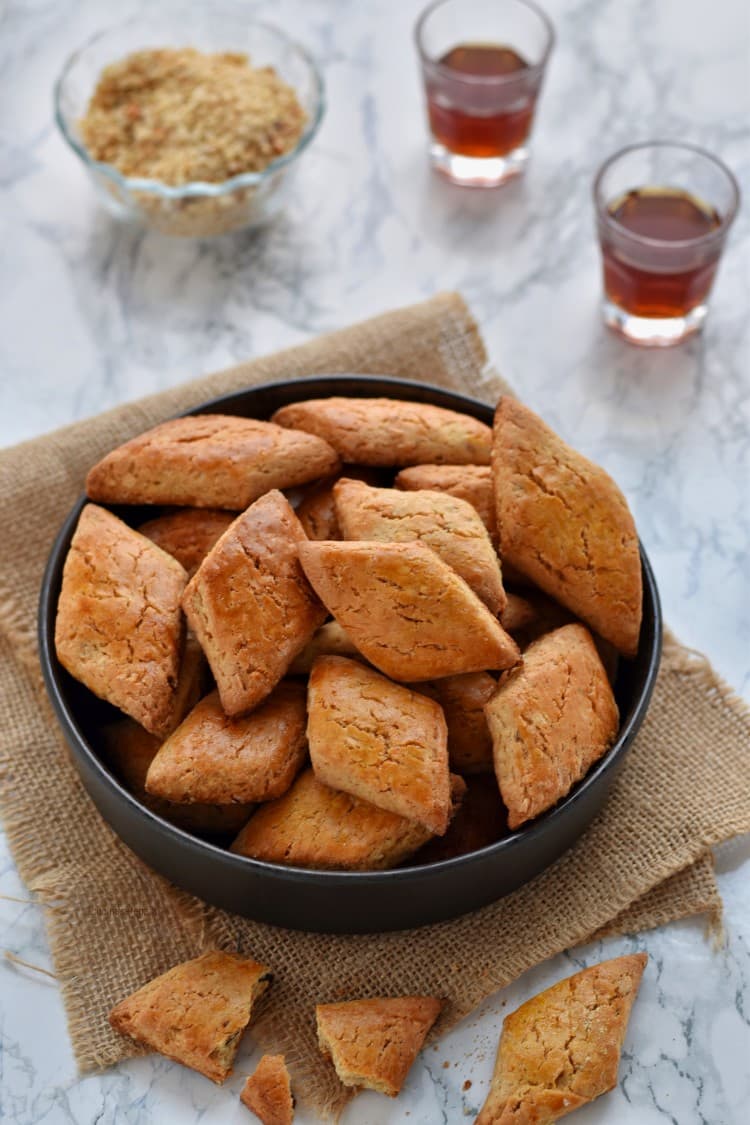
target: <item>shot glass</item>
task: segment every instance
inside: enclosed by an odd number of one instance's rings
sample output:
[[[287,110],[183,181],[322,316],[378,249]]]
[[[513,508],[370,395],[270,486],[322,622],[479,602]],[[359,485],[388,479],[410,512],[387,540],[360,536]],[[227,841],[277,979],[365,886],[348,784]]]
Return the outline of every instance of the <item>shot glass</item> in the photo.
[[[608,159],[595,177],[593,192],[602,257],[604,294],[603,313],[605,324],[631,342],[645,346],[667,346],[680,343],[700,329],[705,321],[709,296],[729,230],[739,205],[739,188],[733,175],[720,160],[699,148],[685,144],[657,141],[627,147]]]
[[[522,171],[529,157],[528,143],[545,69],[555,39],[551,20],[530,0],[437,0],[424,11],[416,24],[415,35],[423,76],[431,141],[429,150],[432,166],[456,184],[494,188]]]

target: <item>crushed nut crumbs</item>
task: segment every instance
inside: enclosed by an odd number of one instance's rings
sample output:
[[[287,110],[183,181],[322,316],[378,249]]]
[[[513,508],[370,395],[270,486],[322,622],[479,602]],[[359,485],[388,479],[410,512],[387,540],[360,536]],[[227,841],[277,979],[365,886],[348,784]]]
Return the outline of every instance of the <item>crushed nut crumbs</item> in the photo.
[[[163,49],[138,51],[104,69],[80,126],[84,142],[93,159],[113,165],[126,176],[154,179],[173,187],[193,181],[222,182],[240,173],[260,171],[295,146],[305,128],[306,114],[293,89],[270,67],[252,68],[246,55],[231,52],[207,54],[193,48]]]

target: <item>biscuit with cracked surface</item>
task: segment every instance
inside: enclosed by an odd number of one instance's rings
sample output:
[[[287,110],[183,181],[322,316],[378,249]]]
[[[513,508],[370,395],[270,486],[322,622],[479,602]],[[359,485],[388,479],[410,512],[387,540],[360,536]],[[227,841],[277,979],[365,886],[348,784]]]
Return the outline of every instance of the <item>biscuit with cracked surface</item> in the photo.
[[[285,674],[292,660],[304,647],[328,615],[309,585],[298,559],[298,550],[308,539],[286,498],[275,489],[251,505],[218,541],[187,586],[182,606],[211,666],[225,713],[234,717],[250,711],[268,695]]]
[[[219,414],[205,414],[172,419],[153,428],[112,451],[89,471],[85,485],[89,498],[112,504],[158,504],[241,511],[269,490],[293,487],[334,473],[340,465],[334,450],[319,437],[259,420]]]
[[[284,1055],[273,1055],[267,1054],[262,1056],[253,1074],[247,1078],[240,1095],[240,1100],[260,1121],[264,1125],[292,1125],[294,1114],[294,1101],[291,1090],[290,1076],[286,1066]]]
[[[307,754],[305,685],[292,681],[282,681],[260,705],[245,717],[231,718],[223,712],[217,690],[203,698],[159,749],[147,772],[146,789],[151,794],[176,803],[198,802],[219,805],[258,803],[278,798],[289,788],[304,762]]]
[[[178,560],[191,577],[220,536],[224,533],[236,517],[236,513],[213,509],[185,508],[149,520],[139,526],[138,531]]]
[[[420,541],[430,547],[461,577],[497,617],[507,604],[499,560],[482,520],[471,504],[448,494],[429,490],[406,492],[390,488],[373,488],[362,482],[342,477],[333,487],[338,522],[343,539],[385,542],[403,542]]]
[[[475,1125],[549,1125],[612,1089],[616,1085],[619,1062],[629,1018],[647,960],[646,953],[635,953],[599,963],[559,982],[534,997],[504,1019],[490,1091]]]
[[[161,744],[161,740],[150,734],[132,719],[124,717],[100,728],[104,760],[115,775],[137,800],[158,816],[184,830],[202,835],[232,837],[246,824],[253,810],[253,806],[241,804],[217,805],[200,803],[178,804],[149,794],[145,787],[148,770]]]
[[[369,667],[342,657],[322,656],[314,662],[308,685],[308,738],[313,771],[320,782],[423,825],[432,833],[443,835],[448,827],[451,809],[446,722],[439,703],[391,681]]]
[[[391,1097],[398,1095],[409,1071],[422,1047],[427,1034],[443,1008],[442,999],[425,996],[406,996],[356,1000],[338,1003],[316,1005],[316,1018],[319,1046],[323,1054],[331,1059],[340,1080],[345,1086],[372,1089]]]
[[[339,477],[333,477],[309,488],[296,508],[296,513],[309,539],[314,540],[332,540],[342,538],[336,512],[333,489]],[[382,475],[378,470],[355,466],[347,466],[346,476],[350,479],[361,480],[371,484],[376,484]]]
[[[566,444],[535,414],[512,398],[502,397],[496,410],[493,445],[493,472],[501,558],[507,559],[542,589],[573,612],[627,657],[637,653],[642,613],[642,583],[639,545],[634,521],[623,494],[609,474]]]
[[[247,957],[214,950],[178,965],[151,981],[122,1001],[110,1012],[109,1021],[115,1030],[202,1074],[219,1084],[230,1074],[241,1036],[250,1020],[255,1000],[268,986],[272,975],[268,968]]]
[[[290,404],[275,412],[271,421],[314,434],[326,441],[336,450],[342,461],[371,466],[404,466],[427,462],[455,464],[490,464],[491,432],[489,427],[468,415],[427,404],[387,398],[352,398],[336,396],[324,399],[313,399]]]
[[[417,682],[465,672],[509,668],[520,656],[516,645],[473,591],[432,549],[421,543],[381,543],[362,541],[339,542],[310,542],[300,545],[299,558],[314,589],[366,659],[387,676],[401,682]]]
[[[493,541],[497,543],[497,525],[491,467],[487,465],[450,465],[422,464],[403,469],[394,478],[394,487],[406,491],[412,491],[426,489],[445,493],[470,503],[478,513]]]
[[[58,658],[68,672],[98,696],[128,714],[153,734],[164,736],[172,726],[184,636],[180,601],[188,575],[177,561],[105,509],[89,503],[82,510],[64,566],[55,627],[55,645]]]
[[[544,635],[526,650],[521,664],[500,680],[497,692],[484,707],[493,743],[495,771],[502,796],[509,813],[509,828],[514,829],[555,805],[611,746],[618,732],[619,715],[612,689],[590,632],[581,624],[571,624]]]
[[[276,801],[261,806],[240,832],[230,849],[234,853],[266,861],[320,870],[383,870],[393,868],[427,842],[432,834],[424,826],[325,785],[308,769],[301,773],[289,791]],[[453,808],[458,808],[466,787],[455,775],[451,780]]]

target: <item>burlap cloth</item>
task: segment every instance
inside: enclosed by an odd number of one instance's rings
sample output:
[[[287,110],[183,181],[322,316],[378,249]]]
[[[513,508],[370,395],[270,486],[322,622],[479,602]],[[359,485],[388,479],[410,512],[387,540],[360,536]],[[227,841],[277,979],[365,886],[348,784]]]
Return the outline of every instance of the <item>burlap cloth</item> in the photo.
[[[298,1097],[323,1116],[336,1116],[348,1096],[314,1046],[314,1002],[367,994],[432,993],[449,1000],[438,1032],[456,1023],[489,994],[540,961],[593,935],[639,930],[697,912],[721,913],[709,850],[713,844],[750,828],[750,712],[700,657],[667,636],[661,670],[648,717],[626,760],[603,813],[574,848],[532,883],[496,904],[455,921],[405,933],[347,937],[288,932],[230,916],[176,891],[137,860],[108,830],[80,785],[44,695],[36,653],[35,614],[42,571],[54,534],[81,489],[86,469],[109,449],[158,421],[214,395],[264,381],[333,371],[384,373],[433,382],[493,402],[503,385],[486,367],[485,351],[476,326],[459,296],[444,294],[418,306],[399,310],[304,345],[169,390],[0,453],[0,685],[3,723],[0,738],[5,824],[21,876],[46,906],[49,940],[67,1011],[74,1052],[82,1070],[105,1066],[136,1052],[110,1029],[105,1016],[114,1003],[158,973],[213,943],[246,951],[275,969],[275,983],[251,1034],[264,1046],[286,1052]]]

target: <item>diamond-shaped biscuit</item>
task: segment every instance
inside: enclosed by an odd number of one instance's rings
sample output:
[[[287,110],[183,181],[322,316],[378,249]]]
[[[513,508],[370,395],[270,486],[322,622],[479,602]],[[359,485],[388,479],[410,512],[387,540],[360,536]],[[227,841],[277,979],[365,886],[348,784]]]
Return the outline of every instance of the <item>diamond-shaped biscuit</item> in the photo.
[[[320,436],[336,450],[342,461],[371,466],[401,466],[429,462],[453,464],[490,464],[491,429],[472,417],[432,405],[387,398],[351,398],[338,396],[294,403],[281,408],[273,416],[273,422]]]
[[[309,769],[301,773],[289,791],[276,801],[262,805],[243,828],[231,847],[234,853],[271,862],[321,870],[382,870],[394,867],[424,844],[432,835],[424,826],[325,785]],[[454,810],[458,808],[465,788],[460,778],[454,776],[450,779]]]
[[[623,494],[609,474],[563,442],[538,416],[512,398],[502,397],[496,410],[493,450],[493,472],[501,554],[542,589],[573,612],[626,656],[634,656],[637,651],[642,611],[642,585],[639,546],[634,521]]]
[[[288,789],[307,756],[305,685],[292,681],[282,681],[264,702],[246,716],[232,719],[223,712],[217,691],[202,699],[160,748],[149,768],[146,784],[149,793],[174,802],[200,802],[212,804],[251,803],[276,799]]]
[[[462,579],[433,550],[421,543],[311,542],[300,545],[299,557],[311,584],[366,659],[390,678],[403,682],[416,682],[465,672],[508,668],[518,660],[519,650],[496,619]]]
[[[451,805],[446,723],[440,704],[390,680],[358,662],[335,656],[319,657],[312,668],[308,688],[308,737],[312,766],[318,779],[332,788],[342,790],[379,807],[420,823],[435,834],[443,835],[449,824]]]
[[[520,665],[501,680],[496,693],[484,707],[493,744],[495,770],[502,797],[509,811],[509,827],[515,828],[555,805],[606,751],[616,737],[619,721],[618,710],[607,675],[588,628],[572,623],[543,636],[528,647]]]
[[[409,542],[417,540],[432,548],[471,588],[496,616],[502,612],[506,601],[499,560],[482,520],[472,505],[451,495],[429,490],[406,492],[390,488],[373,488],[362,482],[343,478],[333,487],[336,511],[343,538],[347,540],[366,540],[382,542]]]
[[[497,690],[497,681],[485,671],[446,677],[420,686],[417,690],[422,691],[438,702],[443,710],[448,729],[448,750],[450,767],[462,774],[473,774],[493,771],[492,741],[483,708]]]
[[[115,1030],[202,1074],[219,1084],[229,1075],[242,1034],[250,1020],[255,999],[267,988],[271,978],[268,968],[247,957],[214,950],[176,966],[147,984],[117,1005],[110,1014],[109,1020]]]
[[[491,467],[487,465],[446,465],[424,464],[405,468],[398,473],[394,480],[394,488],[410,491],[426,489],[445,493],[470,503],[478,513],[493,541],[497,539],[497,525]]]
[[[647,960],[646,953],[637,953],[602,962],[563,980],[531,999],[505,1018],[489,1094],[475,1125],[548,1125],[615,1087],[619,1062],[630,1014]]]
[[[182,603],[189,622],[203,648],[214,675],[224,711],[231,716],[246,713],[263,700],[285,674],[289,665],[328,615],[309,585],[298,559],[298,549],[308,540],[286,497],[273,490],[251,505],[230,527],[207,556],[185,590]]]
[[[397,1096],[413,1063],[422,1047],[427,1034],[440,1013],[444,1001],[423,995],[356,1000],[315,1006],[319,1045],[322,1052],[332,1060],[338,1077],[344,1085],[357,1088],[366,1087],[392,1097]]]
[[[109,512],[90,503],[82,511],[64,567],[55,628],[55,647],[62,666],[96,695],[124,711],[152,733],[164,737],[172,728],[184,633],[180,602],[187,576],[179,562]]]
[[[220,414],[204,414],[173,419],[151,429],[110,452],[88,472],[86,487],[89,498],[108,504],[159,504],[240,511],[271,489],[293,487],[334,473],[340,465],[334,450],[319,437],[262,421]]]

